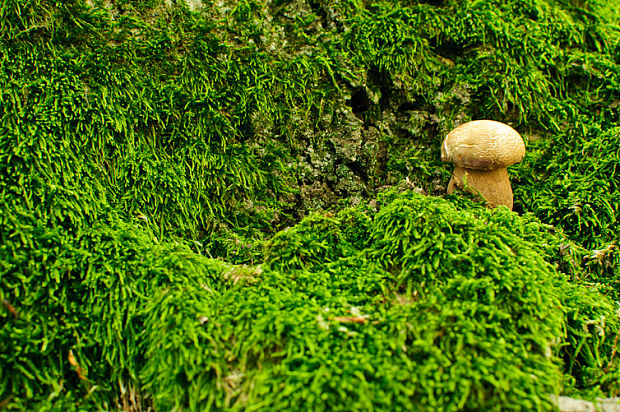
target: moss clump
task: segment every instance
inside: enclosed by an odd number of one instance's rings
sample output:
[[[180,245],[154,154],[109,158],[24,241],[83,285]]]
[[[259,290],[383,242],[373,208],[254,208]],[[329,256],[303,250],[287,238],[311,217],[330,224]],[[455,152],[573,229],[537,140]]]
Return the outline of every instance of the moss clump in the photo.
[[[19,249],[38,278],[24,285],[18,272],[2,276],[12,296],[20,296],[18,318],[5,317],[2,343],[13,349],[3,353],[3,392],[25,394],[13,406],[59,406],[68,396],[92,406],[122,404],[122,390],[109,382],[140,387],[144,402],[152,402],[157,409],[261,406],[291,408],[303,399],[315,408],[356,406],[382,408],[403,407],[503,409],[509,405],[531,409],[551,407],[549,393],[557,393],[562,379],[560,357],[565,358],[565,374],[573,373],[587,387],[597,365],[616,368],[611,339],[619,323],[613,302],[593,288],[584,295],[582,286],[569,282],[551,252],[562,239],[531,218],[520,218],[506,210],[491,211],[468,204],[469,211],[456,208],[448,202],[408,192],[391,191],[380,199],[377,213],[366,207],[346,209],[335,216],[313,215],[265,243],[265,261],[259,266],[230,265],[207,259],[172,243],[158,243],[151,233],[134,226],[98,225],[67,241],[51,231],[42,236],[48,243]],[[596,385],[618,385],[610,373],[596,379]],[[66,360],[70,349],[76,358],[81,373]],[[44,259],[41,250],[53,250],[57,260]]]
[[[617,248],[609,245],[618,243],[618,236],[615,228],[620,218],[620,205],[613,197],[620,191],[620,173],[617,166],[620,161],[620,128],[616,127],[604,130],[596,126],[579,131],[571,128],[567,133],[559,134],[556,139],[535,142],[532,166],[539,173],[523,172],[521,189],[518,194],[541,219],[563,230],[566,235],[590,249],[609,248],[605,256],[600,256],[601,263],[618,259],[618,254],[613,251]]]
[[[549,409],[551,392],[618,395],[619,239],[614,229],[618,219],[618,160],[619,10],[607,1],[573,3],[557,0],[395,2],[239,0],[207,3],[191,10],[181,1],[6,1],[0,5],[0,326],[0,406],[9,409],[127,409],[136,393],[144,407],[195,409],[256,406],[291,409],[302,400],[315,408],[440,409]],[[451,170],[439,161],[439,142],[453,125],[478,117],[509,122],[527,137],[528,157],[512,171],[517,213],[488,211],[466,199],[450,196],[447,200],[394,190],[376,197],[379,188],[405,181],[408,190],[442,196]]]

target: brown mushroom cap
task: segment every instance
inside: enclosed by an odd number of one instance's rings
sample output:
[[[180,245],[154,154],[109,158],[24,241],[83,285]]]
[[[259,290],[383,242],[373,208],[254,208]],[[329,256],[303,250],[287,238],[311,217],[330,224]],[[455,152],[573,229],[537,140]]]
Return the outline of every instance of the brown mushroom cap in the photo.
[[[479,170],[490,170],[507,167],[521,161],[525,154],[525,144],[518,132],[508,125],[493,120],[477,120],[460,125],[449,133],[443,141],[441,149],[441,159],[445,162],[451,161],[457,166]]]

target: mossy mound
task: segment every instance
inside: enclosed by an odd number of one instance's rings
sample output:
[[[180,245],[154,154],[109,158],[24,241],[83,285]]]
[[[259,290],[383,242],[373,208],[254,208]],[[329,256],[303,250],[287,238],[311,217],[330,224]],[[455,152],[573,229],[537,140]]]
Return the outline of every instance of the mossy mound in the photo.
[[[620,388],[619,361],[620,239],[615,228],[620,220],[619,192],[620,9],[610,2],[549,0],[396,2],[247,0],[185,4],[179,1],[6,1],[0,8],[0,408],[30,410],[126,409],[154,406],[158,409],[294,408],[303,403],[314,409],[551,409],[550,394],[617,395]],[[445,133],[458,123],[481,117],[510,123],[526,137],[528,152],[523,162],[511,169],[516,211],[486,209],[466,198],[443,195],[452,167],[439,161],[439,147]]]
[[[194,410],[235,407],[295,408],[301,401],[315,409],[380,408],[467,409],[552,408],[549,394],[559,392],[564,373],[573,373],[583,387],[593,385],[581,370],[616,370],[619,360],[612,355],[614,334],[620,324],[613,301],[598,291],[569,282],[549,253],[563,240],[539,223],[502,210],[491,212],[476,206],[468,212],[438,198],[392,191],[383,196],[376,212],[363,207],[345,209],[334,216],[312,215],[264,243],[265,261],[259,266],[232,265],[198,255],[185,247],[159,242],[137,226],[97,226],[61,244],[53,233],[47,233],[45,249],[54,252],[54,262],[34,258],[44,245],[19,250],[30,259],[32,272],[40,275],[22,285],[23,274],[4,275],[3,280],[20,302],[17,317],[5,316],[1,342],[12,351],[3,353],[3,392],[24,395],[11,401],[15,407],[58,407],[66,396],[84,406],[121,406],[124,400],[121,389],[131,385],[141,391],[142,401],[164,410],[180,407]],[[617,387],[617,376],[597,376],[596,385]],[[76,362],[68,362],[69,349]]]

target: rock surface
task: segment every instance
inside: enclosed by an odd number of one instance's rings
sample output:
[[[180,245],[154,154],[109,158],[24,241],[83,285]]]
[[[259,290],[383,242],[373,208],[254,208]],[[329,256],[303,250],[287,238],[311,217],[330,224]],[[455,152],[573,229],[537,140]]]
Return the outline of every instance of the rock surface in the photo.
[[[592,402],[563,396],[556,397],[556,402],[561,412],[620,412],[620,397],[610,398],[598,398],[596,402]]]

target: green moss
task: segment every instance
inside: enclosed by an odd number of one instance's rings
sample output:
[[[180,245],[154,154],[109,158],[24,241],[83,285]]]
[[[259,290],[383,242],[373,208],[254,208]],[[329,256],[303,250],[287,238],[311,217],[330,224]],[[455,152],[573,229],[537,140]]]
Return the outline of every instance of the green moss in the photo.
[[[313,409],[403,409],[458,410],[551,409],[549,394],[617,395],[620,387],[618,345],[619,255],[618,152],[619,46],[618,7],[608,2],[547,0],[403,2],[318,1],[206,1],[194,13],[181,2],[7,0],[0,4],[0,406],[12,410],[58,410],[127,409],[134,392],[142,405],[164,409],[247,408],[292,409],[302,402]],[[477,117],[512,123],[527,139],[527,159],[511,169],[516,212],[485,209],[466,198],[422,196],[443,194],[452,167],[439,161],[440,140],[452,126]],[[399,183],[398,190],[378,190]]]
[[[552,141],[546,140],[535,143],[532,157],[534,160],[530,166],[543,173],[533,175],[524,170],[522,187],[532,188],[526,191],[522,189],[517,193],[541,218],[557,227],[562,228],[566,235],[592,249],[617,240],[616,225],[620,217],[619,203],[613,198],[620,188],[620,179],[617,165],[620,160],[620,129],[616,127],[604,130],[594,125],[583,131],[571,130]]]

